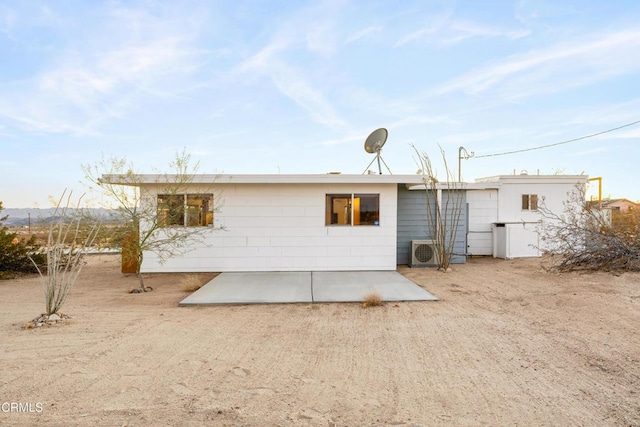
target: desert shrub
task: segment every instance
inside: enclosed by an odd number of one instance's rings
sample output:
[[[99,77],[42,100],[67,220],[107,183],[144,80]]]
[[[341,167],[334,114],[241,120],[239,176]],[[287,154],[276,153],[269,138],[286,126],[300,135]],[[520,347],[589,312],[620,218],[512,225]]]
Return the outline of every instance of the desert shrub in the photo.
[[[0,220],[0,279],[6,279],[14,277],[18,273],[33,273],[37,272],[36,267],[29,258],[30,252],[35,262],[40,265],[46,265],[46,260],[43,254],[34,253],[37,249],[35,241],[35,236],[31,236],[29,239],[19,238],[17,233],[11,232],[1,223],[8,217],[2,217]],[[1,201],[0,203],[0,211],[3,209]]]
[[[70,205],[72,193],[65,190],[57,205],[55,215],[56,219],[50,226],[45,250],[46,262],[46,268],[37,268],[45,295],[45,315],[60,314],[59,311],[64,304],[82,269],[88,248],[92,246],[99,230],[99,223],[87,219],[79,208],[81,199],[78,202],[75,215],[71,213]],[[62,202],[66,199],[66,204]]]
[[[186,292],[194,292],[199,289],[203,286],[202,279],[198,274],[188,274],[183,277],[179,284],[181,289]]]
[[[543,217],[543,226],[541,230],[541,238],[546,250],[554,254],[551,269],[558,271],[640,271],[640,227],[637,221],[628,223],[623,226],[611,224],[598,206],[585,201],[585,189],[581,187],[570,194],[563,213],[552,212],[543,205],[538,209]]]
[[[383,306],[382,297],[378,292],[373,291],[366,294],[363,299],[363,308],[366,308],[376,306]]]

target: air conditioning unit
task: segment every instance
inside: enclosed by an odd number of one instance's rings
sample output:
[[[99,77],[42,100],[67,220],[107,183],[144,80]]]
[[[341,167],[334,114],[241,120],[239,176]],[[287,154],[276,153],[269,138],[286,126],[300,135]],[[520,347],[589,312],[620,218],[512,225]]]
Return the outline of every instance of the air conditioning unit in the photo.
[[[411,267],[433,267],[438,265],[437,261],[436,244],[434,240],[411,240]]]

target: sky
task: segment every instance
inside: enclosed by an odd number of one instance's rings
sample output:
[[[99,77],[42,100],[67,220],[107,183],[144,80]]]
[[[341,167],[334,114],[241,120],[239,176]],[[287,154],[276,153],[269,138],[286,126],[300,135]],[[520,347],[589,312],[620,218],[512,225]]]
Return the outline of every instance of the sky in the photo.
[[[381,154],[393,174],[416,174],[415,148],[430,155],[440,176],[445,174],[440,147],[450,168],[457,174],[459,146],[476,157],[461,160],[463,181],[503,174],[585,174],[603,177],[603,195],[640,200],[640,124],[570,143],[507,155],[492,155],[554,144],[640,121],[640,4],[637,0],[443,1],[209,1],[20,1],[0,0],[0,198],[5,208],[47,207],[67,189],[80,193],[87,190],[81,166],[95,164],[103,156],[126,157],[140,174],[166,170],[177,152],[186,150],[204,173],[362,173],[373,159],[362,146],[373,130],[386,127],[389,136]]]

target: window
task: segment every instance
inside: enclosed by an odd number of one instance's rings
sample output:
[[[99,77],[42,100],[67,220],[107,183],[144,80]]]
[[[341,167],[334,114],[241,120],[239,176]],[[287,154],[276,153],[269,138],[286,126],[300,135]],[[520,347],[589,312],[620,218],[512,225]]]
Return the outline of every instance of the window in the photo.
[[[168,226],[179,226],[184,224],[184,195],[158,195],[157,202],[158,200],[157,210],[158,224],[163,227]]]
[[[534,194],[523,194],[522,197],[522,210],[529,210],[534,211],[538,209],[538,195]]]
[[[365,225],[370,225],[379,226],[379,194],[328,194],[326,197],[326,202],[325,225],[352,225],[356,226]]]
[[[186,226],[191,227],[208,226],[213,224],[213,195],[209,194],[173,194],[171,195],[158,195],[157,200],[157,209],[158,223],[160,227],[177,226]]]

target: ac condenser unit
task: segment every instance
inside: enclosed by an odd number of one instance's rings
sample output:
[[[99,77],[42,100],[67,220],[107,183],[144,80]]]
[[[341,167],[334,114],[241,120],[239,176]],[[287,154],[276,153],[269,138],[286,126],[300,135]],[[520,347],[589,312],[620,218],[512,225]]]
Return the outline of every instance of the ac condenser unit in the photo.
[[[411,240],[411,252],[412,256],[411,267],[430,267],[437,266],[437,262],[436,245],[434,240]]]

